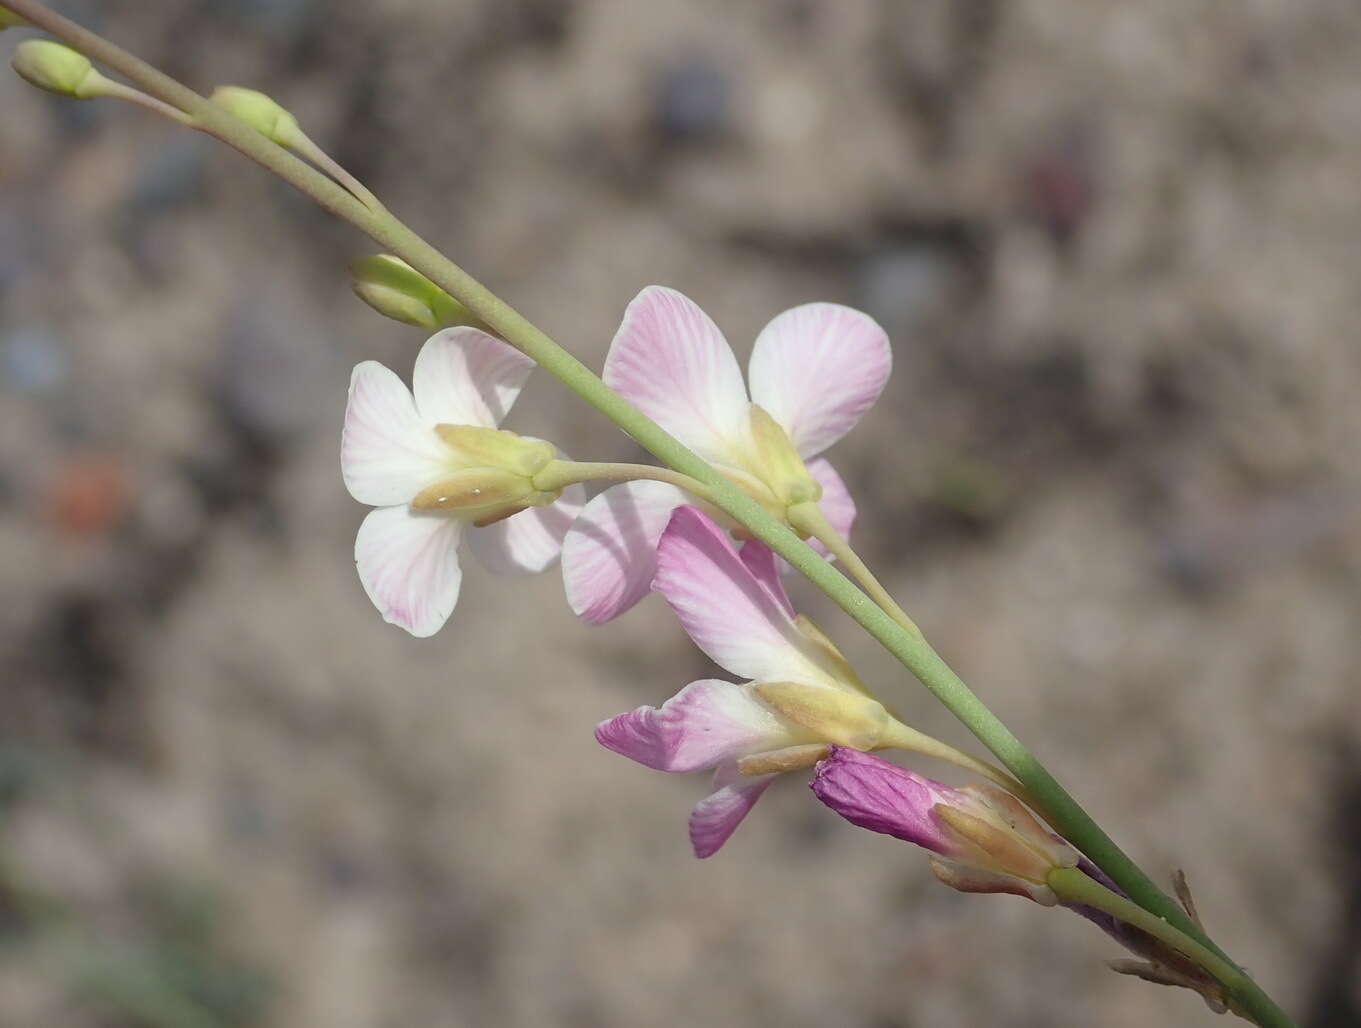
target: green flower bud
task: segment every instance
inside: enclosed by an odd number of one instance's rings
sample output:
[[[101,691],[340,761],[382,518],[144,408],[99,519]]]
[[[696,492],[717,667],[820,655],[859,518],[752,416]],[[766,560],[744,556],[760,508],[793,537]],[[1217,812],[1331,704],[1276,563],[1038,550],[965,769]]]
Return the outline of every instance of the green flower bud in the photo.
[[[478,319],[465,307],[399,258],[389,255],[373,255],[357,259],[350,266],[353,289],[357,296],[380,314],[403,323],[431,330],[459,325],[479,325]]]
[[[272,141],[283,146],[291,146],[301,135],[301,130],[295,117],[270,97],[258,91],[236,86],[224,86],[217,88],[209,98],[212,103],[222,108]]]
[[[19,26],[24,26],[28,24],[24,19],[4,7],[0,7],[0,31],[9,28]]]
[[[55,94],[72,98],[85,99],[104,95],[108,81],[94,69],[89,59],[71,48],[49,40],[27,40],[17,47],[11,62],[14,70],[32,85]]]

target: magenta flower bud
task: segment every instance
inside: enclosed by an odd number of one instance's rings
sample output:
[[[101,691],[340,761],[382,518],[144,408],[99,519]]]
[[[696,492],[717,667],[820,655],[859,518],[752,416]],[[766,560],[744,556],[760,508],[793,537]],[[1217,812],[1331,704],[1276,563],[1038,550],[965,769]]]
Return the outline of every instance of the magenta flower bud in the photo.
[[[1076,866],[1079,854],[1047,828],[1012,795],[990,786],[949,787],[869,754],[834,746],[827,758],[818,764],[811,787],[820,800],[855,825],[911,842],[932,852],[931,869],[942,882],[964,892],[1013,892],[1045,905],[1055,905],[1057,898],[1047,884],[1047,876],[1054,868]]]

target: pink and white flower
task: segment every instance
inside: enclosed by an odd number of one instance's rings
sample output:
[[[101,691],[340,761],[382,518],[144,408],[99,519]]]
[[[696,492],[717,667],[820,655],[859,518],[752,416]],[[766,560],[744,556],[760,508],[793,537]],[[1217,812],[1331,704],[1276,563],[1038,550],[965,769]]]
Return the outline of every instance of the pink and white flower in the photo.
[[[891,352],[885,331],[868,315],[840,305],[814,302],[777,315],[758,335],[748,368],[750,397],[732,351],[718,327],[693,301],[672,289],[650,285],[631,302],[605,361],[604,380],[680,441],[713,464],[743,490],[780,517],[794,502],[817,501],[831,525],[845,538],[855,518],[855,505],[833,465],[818,457],[858,422],[882,391],[891,369]],[[568,600],[574,611],[591,623],[605,623],[630,608],[646,594],[654,571],[656,546],[676,506],[694,501],[674,486],[652,481],[635,481],[612,487],[591,500],[564,542],[563,569]]]
[[[653,588],[664,596],[695,643],[719,665],[745,681],[739,684],[719,679],[695,680],[659,708],[645,706],[600,723],[595,736],[604,746],[649,767],[674,773],[714,769],[713,791],[695,807],[690,819],[690,835],[696,856],[708,857],[719,849],[780,771],[811,766],[831,742],[863,749],[896,744],[895,731],[905,731],[865,689],[840,654],[810,622],[796,617],[781,583],[773,553],[765,547],[745,547],[739,555],[726,533],[697,509],[689,506],[676,509],[660,540]]]
[[[363,588],[386,620],[419,637],[430,636],[444,624],[457,602],[462,581],[458,550],[464,539],[485,566],[499,573],[537,573],[550,567],[558,557],[563,537],[585,500],[581,485],[546,491],[534,486],[534,475],[557,457],[552,444],[497,430],[534,366],[530,358],[481,330],[462,326],[437,333],[424,344],[416,359],[411,391],[394,372],[373,360],[358,364],[352,375],[342,437],[341,464],[346,488],[357,501],[376,507],[365,517],[356,538],[355,559]]]

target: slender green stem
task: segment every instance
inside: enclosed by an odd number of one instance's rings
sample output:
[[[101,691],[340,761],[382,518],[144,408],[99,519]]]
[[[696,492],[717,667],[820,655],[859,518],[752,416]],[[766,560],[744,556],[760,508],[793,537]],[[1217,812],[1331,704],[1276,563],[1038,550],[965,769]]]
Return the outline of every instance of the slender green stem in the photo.
[[[371,210],[378,214],[387,210],[379,199],[361,182],[304,133],[299,129],[291,141],[291,147],[295,152],[309,160],[334,179]]]
[[[599,481],[610,482],[621,482],[637,480],[651,480],[673,485],[703,500],[709,500],[710,490],[693,478],[666,467],[637,464],[605,462],[583,462],[560,460],[551,463],[532,478],[537,489],[545,491],[554,491],[572,483]]]
[[[920,629],[881,584],[842,536],[834,528],[816,503],[808,502],[792,506],[787,515],[791,526],[822,543],[842,564],[850,575],[875,602],[886,613],[902,627],[917,636],[921,636]]]
[[[5,0],[4,6],[130,80],[150,94],[193,116],[196,126],[253,159],[374,239],[468,307],[482,322],[537,363],[670,467],[708,488],[710,502],[747,528],[826,594],[923,682],[1026,788],[1052,826],[1102,868],[1136,903],[1223,955],[1174,903],[1138,868],[996,716],[972,692],[918,633],[906,629],[789,529],[602,382],[600,378],[511,307],[385,210],[374,211],[338,184],[183,85],[106,40],[55,13],[37,0]]]
[[[898,749],[936,758],[981,776],[1029,803],[1033,803],[1023,785],[1004,771],[948,744],[899,722],[891,727],[880,742],[879,747]]]
[[[55,12],[37,0],[4,0],[3,6],[102,65],[118,73],[154,97],[192,117],[194,127],[236,149],[311,197],[318,205],[368,232],[359,219],[371,214],[373,221],[382,220],[348,191],[292,153],[270,141],[243,122],[194,91],[111,42]]]
[[[1224,986],[1242,1014],[1264,1028],[1294,1028],[1294,1022],[1265,995],[1242,969],[1168,922],[1112,891],[1077,868],[1059,868],[1050,873],[1046,882],[1061,900],[1082,904],[1105,912],[1161,941],[1205,970]]]
[[[162,101],[123,84],[106,80],[105,91],[100,94],[102,97],[120,99],[137,105],[188,127],[192,127],[192,119],[181,111]]]

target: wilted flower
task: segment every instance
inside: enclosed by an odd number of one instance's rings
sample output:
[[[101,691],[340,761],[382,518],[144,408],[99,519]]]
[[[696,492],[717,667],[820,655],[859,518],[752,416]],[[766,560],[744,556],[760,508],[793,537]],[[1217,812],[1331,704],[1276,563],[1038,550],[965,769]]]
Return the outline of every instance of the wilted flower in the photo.
[[[741,684],[711,678],[692,682],[659,708],[642,707],[599,724],[595,735],[603,745],[649,767],[674,773],[715,769],[713,791],[695,807],[690,820],[690,839],[698,856],[706,857],[717,851],[780,771],[809,767],[832,743],[860,748],[914,744],[918,735],[894,719],[867,691],[836,648],[806,619],[796,617],[781,584],[772,552],[764,547],[745,547],[739,555],[725,532],[692,506],[676,510],[660,541],[654,587],[672,606],[692,640],[719,665],[747,681]]]
[[[884,330],[866,314],[836,304],[816,303],[793,308],[775,317],[759,334],[749,365],[750,399],[733,352],[714,322],[688,298],[671,289],[651,285],[631,302],[606,358],[603,380],[779,518],[800,502],[817,502],[834,529],[845,538],[855,517],[855,506],[839,476],[826,460],[815,458],[849,431],[880,394],[891,369],[891,354]],[[635,481],[612,487],[591,500],[564,543],[563,570],[569,604],[588,622],[603,623],[626,611],[645,595],[654,571],[656,545],[677,505],[696,502],[674,486],[652,481]]]
[[[377,362],[366,361],[354,367],[342,437],[342,473],[351,496],[374,507],[359,528],[354,554],[364,589],[386,620],[418,636],[430,636],[442,626],[457,602],[461,580],[458,548],[466,533],[470,548],[490,570],[506,573],[537,573],[553,565],[563,536],[585,497],[581,485],[545,491],[534,485],[534,475],[557,457],[552,444],[497,429],[535,364],[509,345],[477,329],[459,326],[431,336],[416,358],[412,394],[396,374]]]

